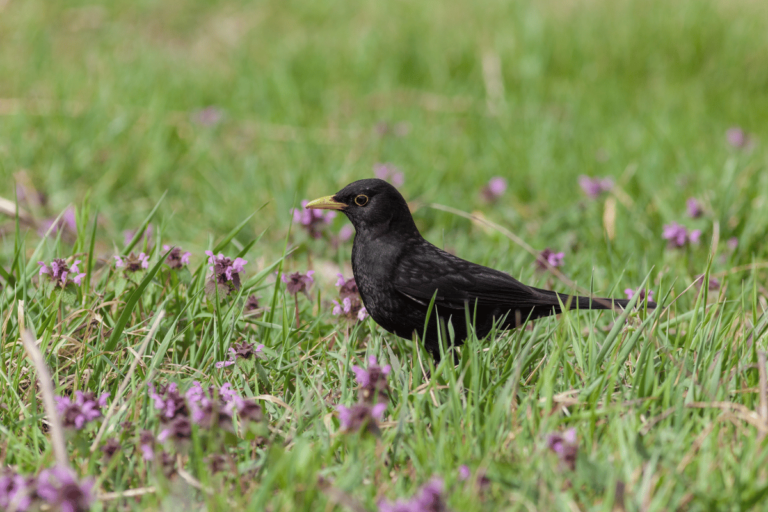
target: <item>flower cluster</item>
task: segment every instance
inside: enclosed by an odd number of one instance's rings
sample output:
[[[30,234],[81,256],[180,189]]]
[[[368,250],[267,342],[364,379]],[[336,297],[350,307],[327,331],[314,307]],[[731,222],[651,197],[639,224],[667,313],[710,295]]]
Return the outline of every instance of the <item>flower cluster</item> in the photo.
[[[628,299],[632,299],[636,293],[639,293],[639,297],[638,302],[643,302],[646,298],[650,301],[653,301],[653,297],[654,291],[646,289],[640,290],[641,289],[636,290],[634,289],[628,288],[624,290],[624,292]]]
[[[747,148],[751,143],[751,138],[742,128],[738,127],[730,127],[726,132],[726,139],[729,145],[734,148],[741,149]]]
[[[40,266],[39,275],[47,274],[52,282],[57,286],[62,288],[66,287],[69,277],[72,277],[72,281],[76,285],[80,285],[82,280],[86,274],[79,271],[78,266],[82,260],[75,260],[71,266],[67,265],[64,259],[57,258],[51,261],[50,267],[42,261],[37,261]]]
[[[245,360],[259,357],[263,354],[264,344],[260,344],[255,347],[253,343],[244,342],[240,343],[236,343],[231,347],[229,349],[230,355],[230,359],[226,361],[222,361],[215,363],[215,368],[223,368],[235,364],[237,358]]]
[[[552,433],[547,436],[547,447],[556,454],[561,463],[570,470],[574,470],[575,468],[578,452],[578,442],[575,428],[571,428],[562,434],[558,433]]]
[[[224,114],[222,110],[214,106],[209,106],[196,112],[195,113],[192,118],[195,123],[205,127],[211,127],[216,125],[221,122],[224,117]]]
[[[546,248],[538,255],[536,262],[537,269],[544,271],[548,270],[548,265],[556,268],[562,266],[564,258],[564,252],[560,252],[554,253],[550,248]]]
[[[692,197],[687,199],[686,204],[686,208],[688,216],[692,218],[700,218],[703,214],[703,210],[701,204],[696,198]]]
[[[366,309],[363,305],[354,277],[347,280],[339,272],[336,284],[339,289],[339,300],[333,300],[334,306],[331,313],[335,316],[340,315],[348,320],[357,320],[362,321],[367,317],[367,313]]]
[[[380,402],[386,402],[389,397],[389,391],[387,378],[391,371],[391,365],[378,366],[376,356],[369,356],[369,365],[367,369],[354,365],[351,368],[355,374],[356,380],[360,386],[358,394],[361,402],[372,404]]]
[[[300,209],[292,209],[293,218],[293,222],[302,226],[308,233],[310,237],[317,239],[321,238],[324,226],[329,225],[336,215],[336,211],[330,211],[314,209],[306,209],[307,200],[302,200]]]
[[[721,284],[719,280],[714,277],[710,277],[708,281],[707,288],[710,291],[716,291],[720,289]],[[700,290],[702,286],[705,276],[703,273],[695,278],[696,287]]]
[[[281,278],[282,282],[286,284],[286,288],[287,292],[295,297],[301,292],[309,298],[309,289],[314,282],[314,270],[310,270],[305,275],[298,272],[290,275],[282,274]]]
[[[133,239],[137,235],[138,230],[123,230],[124,242],[124,246],[127,246]],[[147,247],[151,247],[151,242],[152,238],[153,230],[152,224],[148,224],[145,230],[142,234],[144,239],[147,243]]]
[[[241,283],[239,273],[243,271],[245,265],[248,261],[238,257],[233,260],[220,253],[215,255],[209,250],[204,253],[208,256],[209,270],[211,273],[206,289],[212,295],[217,286],[220,293],[228,295],[233,292],[240,289]]]
[[[93,499],[91,492],[93,485],[93,480],[78,481],[71,469],[59,466],[44,470],[36,477],[27,477],[11,472],[0,473],[0,510],[14,510],[21,512],[39,508],[43,505],[58,510],[69,512],[84,512],[90,509]]]
[[[44,237],[50,229],[50,234],[54,236],[60,231],[67,232],[73,234],[77,233],[76,217],[74,207],[68,206],[59,219],[55,217],[42,220],[39,225],[37,231],[39,236]]]
[[[132,252],[127,256],[122,257],[118,256],[114,256],[116,261],[115,266],[118,268],[124,268],[125,272],[136,272],[149,267],[149,257],[143,251],[137,256]]]
[[[390,365],[378,366],[376,356],[370,356],[367,370],[354,365],[352,369],[360,386],[358,393],[359,403],[349,407],[338,405],[337,409],[342,429],[348,432],[361,431],[367,431],[375,434],[379,432],[378,423],[382,418],[387,406],[389,392],[387,377],[391,371]]]
[[[83,428],[86,424],[102,416],[101,410],[106,406],[106,402],[111,393],[105,393],[97,398],[94,393],[90,392],[75,391],[73,400],[69,397],[54,397],[57,405],[57,411],[61,418],[64,427],[79,430]]]
[[[689,232],[687,228],[675,222],[672,223],[663,226],[662,238],[668,241],[669,246],[675,248],[683,247],[687,244],[698,244],[702,231],[697,229]]]
[[[212,386],[206,389],[197,380],[182,397],[175,383],[157,387],[149,384],[149,396],[154,402],[154,408],[160,412],[160,419],[163,429],[157,437],[158,442],[169,440],[182,442],[190,438],[193,423],[207,429],[216,427],[228,431],[233,431],[232,421],[234,413],[238,413],[239,419],[247,421],[261,421],[262,417],[261,407],[252,399],[244,399],[231,389],[231,384],[227,383],[217,389]],[[145,459],[154,457],[153,446],[154,441],[150,433],[140,440]]]
[[[444,484],[442,480],[438,478],[433,478],[427,483],[409,500],[399,500],[393,503],[382,500],[378,505],[378,512],[444,512],[448,509],[443,496],[444,488]]]
[[[376,163],[373,167],[374,174],[376,178],[388,181],[397,188],[404,184],[404,175],[402,171],[400,171],[398,167],[390,163]]]
[[[582,174],[579,178],[579,184],[586,195],[593,199],[598,197],[605,192],[609,192],[613,189],[614,185],[613,179],[609,177],[605,178],[593,178]]]
[[[484,200],[488,202],[494,202],[500,198],[505,192],[508,186],[507,180],[505,178],[496,176],[492,178],[485,187],[481,190],[481,195]]]
[[[163,251],[170,251],[167,256],[165,262],[170,268],[175,269],[181,269],[184,265],[188,265],[191,254],[190,252],[186,252],[182,253],[180,247],[175,247],[171,250],[170,246],[166,245],[162,246]]]

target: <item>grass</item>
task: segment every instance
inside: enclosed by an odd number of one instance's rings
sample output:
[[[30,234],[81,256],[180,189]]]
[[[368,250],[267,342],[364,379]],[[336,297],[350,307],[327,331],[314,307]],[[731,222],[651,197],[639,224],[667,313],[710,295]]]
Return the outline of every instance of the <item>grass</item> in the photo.
[[[67,440],[70,462],[81,477],[95,477],[98,509],[375,510],[379,500],[410,496],[434,475],[444,478],[450,510],[765,510],[768,415],[760,366],[766,346],[768,191],[765,118],[768,114],[766,5],[751,1],[489,2],[192,2],[45,3],[0,1],[0,196],[12,201],[16,183],[46,193],[46,202],[20,201],[24,216],[3,220],[0,364],[0,452],[7,467],[32,476],[56,461],[34,369],[21,344],[21,322],[33,331],[61,396],[77,390],[116,394],[126,376],[128,385],[107,423],[105,438],[118,438],[124,449],[110,464],[90,448],[102,419]],[[412,203],[417,223],[427,239],[468,259],[508,271],[527,283],[568,291],[571,284],[615,297],[647,280],[664,310],[631,313],[625,323],[612,313],[570,313],[485,340],[468,339],[457,368],[445,363],[424,378],[429,359],[414,342],[393,337],[369,321],[351,325],[330,314],[336,271],[349,275],[350,243],[332,243],[346,219],[337,217],[318,241],[291,223],[290,209],[301,200],[331,194],[353,179],[370,177],[375,162],[392,162],[405,172],[403,192]],[[179,456],[170,477],[140,457],[138,431],[162,429],[145,384],[177,382],[184,391],[195,380],[217,386],[229,381],[242,396],[258,397],[266,417],[257,435],[245,428],[233,436],[195,427],[187,447],[164,447]],[[335,407],[357,402],[352,365],[362,365],[371,354],[392,365],[390,400],[380,436],[341,433]],[[204,249],[247,258],[242,290],[229,297],[206,297]],[[474,213],[509,229],[538,251],[548,247],[565,252],[564,281],[535,269],[533,257],[499,231],[435,207],[435,203]],[[84,285],[60,294],[38,276],[37,260],[76,256],[88,270]],[[151,241],[136,237],[134,250],[150,254],[150,267],[126,278],[112,257],[128,253],[122,231],[153,224]],[[300,329],[296,329],[293,300],[273,273],[317,270],[309,298],[299,295]],[[574,471],[546,447],[546,435],[576,428],[579,450]],[[663,225],[676,221],[704,232],[701,244],[673,250],[661,238]],[[266,345],[259,363],[215,369],[239,340]],[[77,229],[42,239],[36,233],[46,218],[56,217],[71,203],[77,208]],[[590,201],[577,188],[579,174],[614,177],[615,191]],[[162,244],[177,244],[193,253],[189,272],[172,273],[162,262]],[[493,205],[482,201],[480,191],[492,176],[505,176],[510,189]],[[731,148],[723,135],[730,126],[741,126],[753,140],[748,148]],[[706,272],[720,280],[720,289],[699,293],[692,280]],[[227,452],[235,466],[213,474],[209,455]],[[705,207],[702,218],[686,218],[685,199],[696,196]],[[212,126],[198,123],[198,112],[211,105],[223,114]],[[244,300],[253,293],[261,297],[262,316],[244,314]],[[133,372],[131,367],[160,310],[165,312]],[[380,133],[381,124],[407,127],[407,134]],[[458,469],[465,463],[474,476],[460,483]],[[487,487],[474,484],[479,473],[489,478]],[[116,498],[137,488],[145,494]]]

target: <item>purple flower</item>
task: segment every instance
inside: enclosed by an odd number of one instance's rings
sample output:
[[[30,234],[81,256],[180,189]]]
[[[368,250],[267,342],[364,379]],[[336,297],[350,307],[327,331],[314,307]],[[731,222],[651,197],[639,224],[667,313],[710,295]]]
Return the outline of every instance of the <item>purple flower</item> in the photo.
[[[259,298],[254,295],[250,295],[246,300],[244,307],[245,312],[253,312],[259,310],[260,307],[259,302]]]
[[[170,268],[175,269],[179,269],[188,264],[191,253],[187,252],[181,253],[181,249],[179,247],[175,247],[169,252],[165,262]],[[167,245],[162,246],[163,251],[168,251],[171,247]]]
[[[51,261],[50,267],[46,265],[44,261],[37,261],[40,266],[39,275],[47,274],[54,284],[62,288],[66,287],[68,281],[68,277],[75,276],[71,278],[75,285],[80,285],[86,273],[80,273],[78,266],[82,260],[75,260],[71,267],[68,267],[64,259],[57,258]]]
[[[720,281],[716,278],[710,277],[708,284],[708,291],[714,291],[719,290],[721,285]],[[704,274],[700,274],[695,278],[696,286],[697,288],[701,289],[704,278]]]
[[[139,440],[139,446],[142,453],[142,459],[149,461],[154,460],[155,456],[154,448],[155,444],[155,438],[152,432],[148,430],[144,430],[140,433]]]
[[[731,251],[735,251],[738,246],[739,242],[737,237],[730,237],[727,242],[727,246]]]
[[[751,141],[749,136],[747,134],[742,128],[738,127],[730,127],[726,132],[726,137],[728,144],[735,148],[742,149],[749,145]]]
[[[404,175],[402,171],[400,171],[398,167],[390,163],[375,163],[373,169],[376,178],[388,181],[397,188],[404,184]]]
[[[97,400],[93,393],[89,392],[75,391],[75,398],[74,402],[70,397],[54,397],[57,404],[57,412],[62,418],[62,422],[64,427],[80,430],[88,423],[100,417],[101,417],[101,409],[106,406],[106,401],[110,394],[105,392]]]
[[[339,234],[339,240],[343,241],[347,241],[352,237],[354,233],[354,229],[351,225],[347,224],[346,224],[340,229]]]
[[[575,428],[571,428],[562,434],[558,433],[552,433],[547,436],[547,447],[556,454],[562,464],[571,470],[574,471],[578,452],[578,442]]]
[[[108,438],[105,442],[100,449],[104,455],[107,461],[111,460],[114,456],[121,448],[120,443],[114,438]]]
[[[230,359],[226,361],[221,361],[214,364],[215,368],[222,368],[235,364],[237,357],[246,360],[257,357],[260,357],[263,353],[264,343],[254,347],[254,344],[246,342],[241,343],[236,343],[231,347],[229,349],[230,355]]]
[[[351,301],[348,297],[343,299],[341,305],[337,300],[332,300],[334,306],[331,313],[335,316],[341,315],[343,313],[348,315],[351,310]]]
[[[635,294],[639,292],[640,296],[638,302],[644,301],[647,297],[648,301],[652,301],[654,292],[651,290],[636,290],[629,288],[623,290],[628,299],[632,299]]]
[[[304,227],[312,238],[318,239],[322,237],[322,231],[325,225],[330,224],[336,215],[336,211],[331,211],[305,208],[308,203],[307,200],[302,200],[300,209],[292,209],[293,222]]]
[[[64,512],[84,512],[90,510],[93,499],[91,492],[93,483],[90,479],[79,482],[70,469],[58,466],[49,469],[43,470],[37,478],[37,495],[50,505]]]
[[[18,474],[6,470],[5,472],[0,473],[0,510],[16,510],[20,512],[24,512],[28,510],[32,503],[32,499],[35,494],[35,484],[34,479],[24,477]]]
[[[138,230],[123,230],[124,242],[124,246],[127,246],[132,241]],[[148,247],[152,245],[151,244],[153,229],[152,224],[148,224],[143,234],[143,237],[146,242]]]
[[[314,282],[313,275],[315,270],[311,270],[304,274],[297,272],[288,276],[286,274],[282,274],[281,279],[283,283],[286,283],[286,289],[289,294],[296,296],[301,292],[309,297],[308,291]]]
[[[444,488],[444,484],[442,480],[438,478],[433,478],[426,484],[409,500],[399,500],[393,503],[382,500],[378,505],[378,512],[444,512],[448,510],[443,496]]]
[[[549,268],[546,263],[555,268],[562,266],[564,258],[564,252],[554,252],[548,248],[545,248],[539,255],[536,261],[537,268],[540,270],[548,270]]]
[[[364,430],[374,433],[378,433],[378,421],[380,421],[387,406],[386,402],[382,402],[372,406],[368,404],[361,403],[348,408],[342,405],[337,405],[337,410],[339,414],[339,418],[342,429],[348,432],[352,432]]]
[[[242,421],[259,422],[263,420],[263,413],[260,405],[258,405],[254,399],[245,399],[239,396],[235,395],[227,405],[226,408],[230,414],[234,411],[236,411],[239,419]]]
[[[494,202],[507,190],[508,184],[505,178],[496,176],[492,178],[488,183],[481,191],[482,197],[488,202]]]
[[[55,218],[51,218],[42,220],[38,228],[38,235],[42,237],[46,235],[50,229],[50,235],[56,235],[60,229],[61,230],[75,234],[77,233],[76,217],[74,208],[70,205],[58,220]]]
[[[166,386],[160,385],[156,388],[153,383],[148,384],[149,392],[149,396],[154,402],[154,409],[161,411],[160,422],[168,422],[177,417],[188,415],[188,410],[184,398],[179,392],[178,387],[176,383],[171,383]]]
[[[205,428],[210,428],[214,426],[230,431],[232,430],[232,419],[231,408],[227,408],[227,404],[233,400],[237,395],[231,390],[231,384],[227,383],[220,387],[217,394],[214,387],[210,387],[205,391],[199,382],[194,381],[193,385],[185,394],[191,413],[190,417],[193,422]],[[214,397],[218,394],[218,400]]]
[[[116,261],[115,266],[118,268],[124,268],[126,272],[136,272],[149,267],[149,259],[147,255],[142,252],[137,256],[132,252],[127,256],[122,257],[118,256],[114,256]]]
[[[387,378],[391,371],[391,365],[378,366],[376,356],[369,356],[369,364],[367,370],[354,364],[351,368],[355,374],[356,380],[360,386],[358,394],[360,402],[371,404],[378,402],[387,402],[389,390]]]
[[[469,479],[471,475],[471,471],[467,465],[461,465],[458,470],[458,476],[459,480],[464,481],[468,480]]]
[[[339,287],[339,293],[341,298],[346,298],[359,297],[359,291],[355,281],[354,276],[346,280],[341,273],[337,273],[338,278],[335,286]]]
[[[179,416],[169,423],[166,426],[158,435],[157,440],[162,443],[170,439],[175,442],[183,442],[189,440],[191,437],[191,423],[189,418],[183,416]],[[147,445],[142,445],[141,449],[142,449],[143,456],[146,460],[150,460],[154,459],[154,451]],[[151,459],[146,459],[147,457],[151,457]]]
[[[688,216],[692,218],[697,218],[699,217],[704,213],[699,202],[696,198],[692,197],[687,199],[686,203],[686,207]]]
[[[609,192],[613,189],[614,183],[613,179],[609,177],[603,178],[592,178],[582,174],[579,178],[579,184],[586,195],[593,199],[599,197],[602,193]]]
[[[209,250],[204,252],[208,256],[209,270],[211,273],[207,287],[208,293],[212,293],[217,285],[221,293],[231,294],[231,292],[240,288],[241,284],[239,273],[243,271],[244,265],[248,263],[247,260],[237,257],[234,261],[222,254],[215,255]]]
[[[193,117],[194,121],[201,126],[210,127],[214,126],[220,122],[223,118],[223,112],[215,106],[209,106],[201,110],[197,111]]]
[[[674,222],[663,226],[662,238],[668,241],[670,247],[683,247],[688,243],[693,244],[697,244],[702,233],[701,230],[694,230],[689,233],[686,227]]]
[[[336,285],[339,289],[340,301],[333,300],[334,306],[332,313],[335,317],[341,315],[350,320],[357,320],[362,321],[367,317],[367,313],[362,303],[354,277],[347,280],[339,272]]]

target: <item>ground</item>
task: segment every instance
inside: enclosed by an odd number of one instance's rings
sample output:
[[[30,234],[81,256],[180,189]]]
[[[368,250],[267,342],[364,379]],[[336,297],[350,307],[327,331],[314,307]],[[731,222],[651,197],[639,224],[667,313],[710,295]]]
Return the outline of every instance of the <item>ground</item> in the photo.
[[[77,483],[90,483],[93,510],[192,510],[383,510],[396,499],[421,499],[434,490],[450,510],[659,510],[766,509],[768,405],[766,374],[768,184],[765,119],[768,115],[768,4],[753,1],[557,0],[508,2],[192,1],[84,3],[0,0],[0,234],[0,317],[0,448],[6,475],[23,475],[34,506],[64,494],[62,477],[41,472],[56,465],[56,426],[44,411],[45,389],[22,341],[22,327],[28,328],[49,368],[63,426],[67,461]],[[664,309],[566,314],[484,340],[468,339],[456,368],[445,362],[435,369],[421,348],[345,311],[335,274],[351,277],[344,216],[312,222],[290,210],[378,172],[398,182],[425,237],[442,248],[540,287],[619,297],[645,286]],[[358,432],[339,408],[371,401],[352,367],[370,368],[369,356],[390,367],[385,410]],[[315,270],[305,294],[282,277]],[[207,250],[221,254],[219,286],[211,282]],[[52,265],[54,257],[81,263],[63,280]],[[546,248],[555,254],[556,269],[542,269],[535,259]],[[0,505],[17,488],[0,479]],[[181,247],[177,260],[166,263],[164,245]],[[101,448],[108,442],[121,447],[110,460]],[[164,387],[174,382],[180,391],[177,402]]]

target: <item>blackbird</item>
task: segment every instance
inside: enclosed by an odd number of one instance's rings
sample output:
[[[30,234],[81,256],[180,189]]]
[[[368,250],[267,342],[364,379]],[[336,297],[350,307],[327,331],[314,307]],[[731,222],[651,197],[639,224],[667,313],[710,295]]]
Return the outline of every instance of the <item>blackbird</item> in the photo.
[[[406,201],[396,188],[382,179],[365,179],[351,183],[334,195],[317,199],[308,203],[305,208],[343,211],[356,230],[352,253],[353,274],[367,313],[384,329],[406,339],[411,339],[415,331],[437,363],[440,359],[438,329],[451,324],[453,331],[453,344],[460,345],[467,336],[469,318],[478,337],[484,338],[493,328],[508,329],[517,327],[527,320],[560,313],[562,304],[573,309],[611,309],[615,306],[626,307],[628,300],[573,296],[527,286],[505,273],[461,259],[433,245],[422,237],[415,224]],[[425,333],[425,322],[434,296],[434,307]],[[648,301],[648,308],[656,307],[655,303]],[[444,333],[442,339],[448,341]]]

